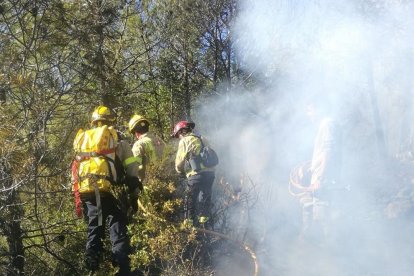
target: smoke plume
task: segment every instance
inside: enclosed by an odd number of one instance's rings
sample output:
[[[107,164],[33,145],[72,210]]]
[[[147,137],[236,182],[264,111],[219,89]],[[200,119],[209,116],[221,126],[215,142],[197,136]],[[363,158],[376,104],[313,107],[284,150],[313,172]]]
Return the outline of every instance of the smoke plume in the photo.
[[[198,111],[201,130],[210,140],[219,153],[221,160],[220,171],[243,192],[252,194],[248,219],[241,220],[240,212],[235,211],[235,224],[258,253],[262,275],[411,275],[414,268],[413,226],[409,214],[386,208],[395,196],[403,198],[408,205],[399,209],[409,210],[412,196],[397,193],[402,190],[414,191],[411,176],[400,177],[401,168],[412,167],[411,149],[413,112],[413,81],[412,74],[414,35],[414,6],[411,1],[303,0],[246,0],[240,2],[238,14],[232,33],[237,53],[237,60],[246,76],[244,84],[251,82],[254,89],[234,85],[230,91],[226,91]],[[343,135],[343,159],[341,183],[351,189],[342,193],[344,204],[332,220],[331,228],[337,238],[328,245],[304,242],[299,239],[301,224],[301,209],[298,199],[288,192],[289,174],[294,165],[311,159],[317,126],[306,118],[306,105],[310,98],[317,101],[333,113],[340,123]],[[246,224],[240,228],[240,221]],[[243,177],[249,181],[239,181]]]

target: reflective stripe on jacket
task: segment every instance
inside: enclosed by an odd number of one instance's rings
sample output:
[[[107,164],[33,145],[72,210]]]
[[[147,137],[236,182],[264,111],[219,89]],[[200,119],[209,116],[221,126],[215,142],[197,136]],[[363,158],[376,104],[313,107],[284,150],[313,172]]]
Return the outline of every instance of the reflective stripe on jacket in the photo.
[[[118,156],[121,161],[126,172],[126,176],[133,178],[138,177],[138,164],[133,154],[130,146],[126,141],[122,140],[120,140],[117,147],[116,151],[116,155]]]

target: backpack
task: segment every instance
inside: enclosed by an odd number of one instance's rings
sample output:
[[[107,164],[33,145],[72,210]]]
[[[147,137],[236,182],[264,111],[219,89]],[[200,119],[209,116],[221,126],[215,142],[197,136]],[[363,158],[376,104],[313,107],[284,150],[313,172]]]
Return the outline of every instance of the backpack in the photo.
[[[110,192],[111,183],[112,184],[116,183],[117,175],[115,160],[115,154],[118,138],[116,130],[113,127],[103,126],[87,130],[80,129],[77,134],[74,140],[73,146],[76,156],[74,161],[77,167],[76,180],[80,194],[85,193],[94,192],[96,187],[97,187],[99,191]]]
[[[205,146],[201,138],[202,137],[197,137],[200,139],[201,145],[200,156],[201,162],[206,168],[210,168],[215,166],[219,164],[219,159],[216,152],[209,146]]]
[[[90,193],[95,193],[96,200],[96,204],[98,211],[98,226],[103,225],[103,218],[100,192],[111,192],[111,185],[120,183],[123,175],[119,159],[116,155],[116,149],[118,142],[118,135],[114,127],[102,126],[84,131],[83,128],[79,130],[74,140],[73,146],[76,156],[72,163],[72,176],[73,184],[72,189],[75,199],[75,209],[78,217],[82,217],[82,213],[81,194]]]

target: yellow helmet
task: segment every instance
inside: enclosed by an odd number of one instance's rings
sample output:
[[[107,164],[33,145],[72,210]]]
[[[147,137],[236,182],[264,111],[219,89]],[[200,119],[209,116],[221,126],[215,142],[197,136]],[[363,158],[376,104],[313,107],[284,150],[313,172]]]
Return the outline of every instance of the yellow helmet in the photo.
[[[149,121],[144,117],[140,115],[135,115],[137,114],[133,115],[128,124],[128,128],[131,134],[132,133],[133,133],[135,128],[140,127],[145,127],[149,126]]]
[[[104,121],[112,123],[114,123],[116,119],[116,115],[112,110],[105,106],[101,106],[103,105],[96,107],[92,114],[91,119],[91,125],[93,125],[100,121]]]

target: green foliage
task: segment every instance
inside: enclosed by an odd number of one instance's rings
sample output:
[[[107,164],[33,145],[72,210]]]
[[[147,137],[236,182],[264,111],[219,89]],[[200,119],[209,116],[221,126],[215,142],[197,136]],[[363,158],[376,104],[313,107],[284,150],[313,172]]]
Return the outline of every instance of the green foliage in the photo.
[[[180,186],[180,182],[172,168],[172,159],[173,155],[171,149],[167,147],[166,152],[162,161],[150,167],[148,172],[144,190],[140,197],[140,210],[135,222],[130,225],[129,230],[132,246],[136,251],[131,256],[133,266],[137,267],[151,275],[162,272],[168,275],[202,275],[196,272],[203,268],[197,262],[197,249],[200,245],[200,241],[197,238],[197,231],[190,225],[183,224],[183,187]]]
[[[232,9],[232,1],[106,1],[64,1],[56,0],[36,1],[22,0],[14,1],[0,1],[0,51],[0,115],[3,123],[0,129],[0,161],[4,189],[0,193],[0,252],[2,256],[10,256],[11,253],[24,256],[24,264],[11,263],[15,257],[1,257],[0,262],[0,274],[6,274],[17,267],[23,267],[26,274],[65,275],[86,274],[83,264],[83,253],[86,239],[84,222],[74,216],[74,206],[70,188],[69,166],[73,157],[72,142],[77,129],[87,126],[91,110],[98,104],[104,103],[117,110],[119,126],[125,124],[134,112],[142,114],[152,121],[151,129],[166,141],[176,120],[191,115],[194,101],[224,77],[222,63],[214,53],[229,50],[230,44],[226,42],[224,47],[217,48],[218,36],[211,36],[212,40],[206,44],[205,36],[218,26],[225,32],[226,24],[216,24],[225,10]],[[182,252],[196,245],[193,232],[181,228],[182,189],[173,169],[172,157],[175,149],[170,148],[163,162],[151,168],[141,202],[149,214],[140,213],[130,227],[132,241],[137,250],[132,255],[133,264],[147,270],[155,269],[171,271],[191,268],[192,258],[182,257]],[[108,257],[103,261],[105,272],[113,271]]]
[[[176,185],[176,176],[172,170],[171,161],[167,153],[162,161],[149,167],[144,190],[140,197],[140,211],[137,217],[137,222],[131,225],[129,231],[131,235],[131,244],[138,251],[131,256],[133,265],[144,268],[152,269],[157,266],[159,261],[172,261],[182,249],[180,239],[186,239],[176,225],[171,223],[178,223],[180,213],[182,209],[182,200],[178,193]]]

